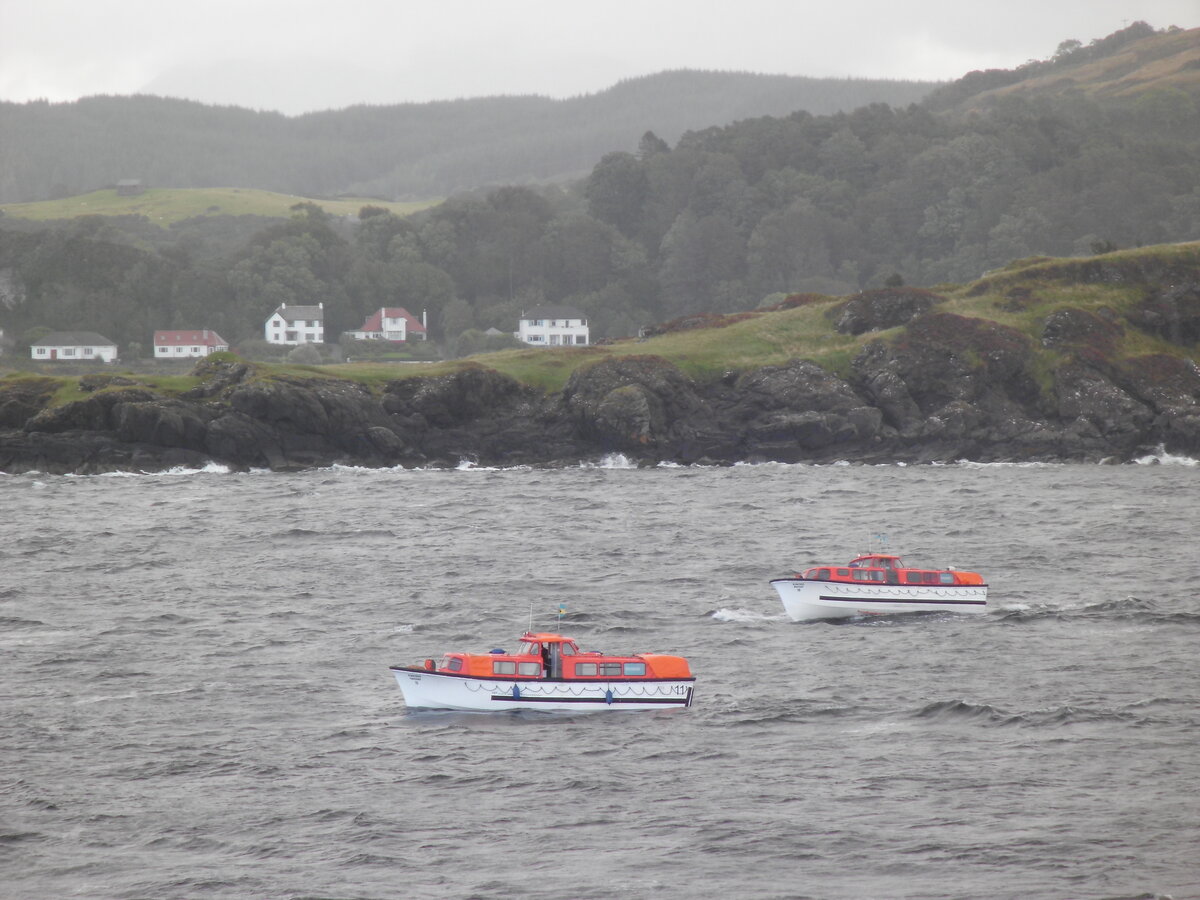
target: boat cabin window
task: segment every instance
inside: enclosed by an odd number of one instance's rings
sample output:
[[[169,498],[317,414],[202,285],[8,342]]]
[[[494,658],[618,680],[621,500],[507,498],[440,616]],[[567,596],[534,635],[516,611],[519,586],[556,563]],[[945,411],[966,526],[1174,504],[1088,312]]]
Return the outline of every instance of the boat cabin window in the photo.
[[[918,584],[922,582],[922,572],[907,571],[905,574],[905,583]]]
[[[540,655],[540,644],[536,642],[523,641],[519,643],[516,655]]]
[[[536,676],[541,674],[542,667],[540,663],[526,662],[519,662],[517,668],[518,674],[525,675],[531,675]]]
[[[853,573],[853,580],[858,581],[875,581],[882,582],[884,579],[883,571],[876,569],[855,569]]]
[[[942,572],[938,574],[940,584],[948,585],[954,583],[954,575],[949,572]]]
[[[818,580],[828,580],[831,576],[831,570],[827,568],[816,569],[814,577]]]
[[[849,568],[837,568],[836,572],[838,576],[847,577],[851,574]]]
[[[576,676],[585,677],[597,675],[597,663],[575,663],[575,672]]]
[[[618,676],[622,674],[622,663],[599,663],[599,674],[603,676]]]
[[[463,660],[458,657],[450,657],[448,656],[443,658],[438,668],[454,671],[461,671],[463,667]]]
[[[517,670],[516,662],[512,660],[493,660],[493,674],[515,674]]]
[[[627,676],[644,676],[646,673],[646,664],[643,662],[627,662],[623,664],[623,674]]]
[[[576,654],[576,648],[571,644],[565,641],[561,646],[561,652],[563,656],[571,656]]]

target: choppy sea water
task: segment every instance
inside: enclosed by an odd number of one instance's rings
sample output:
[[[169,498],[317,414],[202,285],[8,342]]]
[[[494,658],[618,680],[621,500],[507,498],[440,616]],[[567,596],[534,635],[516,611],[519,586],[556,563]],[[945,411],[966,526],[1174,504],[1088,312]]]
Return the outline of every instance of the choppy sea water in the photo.
[[[1200,896],[1200,705],[1197,466],[1168,458],[1163,465],[1050,466],[626,468],[425,471],[336,469],[293,474],[204,472],[99,477],[0,476],[0,896],[7,898],[1111,898]],[[528,624],[573,635],[587,649],[686,654],[698,679],[694,708],[644,713],[409,713],[387,667],[454,649],[510,648]],[[767,580],[813,563],[845,560],[880,536],[912,562],[978,569],[991,584],[989,614],[878,617],[837,624],[788,621]]]

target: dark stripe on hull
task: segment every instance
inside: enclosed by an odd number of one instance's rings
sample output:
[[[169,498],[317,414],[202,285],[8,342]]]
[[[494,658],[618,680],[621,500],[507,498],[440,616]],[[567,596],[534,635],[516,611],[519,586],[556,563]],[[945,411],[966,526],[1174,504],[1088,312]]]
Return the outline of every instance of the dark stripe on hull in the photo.
[[[690,704],[690,697],[672,698],[620,698],[614,697],[611,701],[604,697],[588,698],[576,698],[532,697],[526,696],[514,697],[510,694],[491,695],[492,701],[526,703],[559,703],[582,704],[600,704],[607,705],[630,704],[686,705]]]
[[[412,666],[389,666],[392,672],[407,672],[435,678],[455,679],[486,682],[486,681],[501,682],[565,684],[579,685],[596,684],[647,684],[685,682],[695,682],[695,676],[667,678],[644,677],[638,678],[617,678],[600,676],[595,678],[550,678],[538,676],[502,675],[470,675],[451,672],[434,671]]]
[[[869,604],[924,604],[947,605],[986,605],[986,600],[927,599],[901,599],[879,598],[851,598],[820,595],[819,600],[825,602],[829,601],[854,605]]]

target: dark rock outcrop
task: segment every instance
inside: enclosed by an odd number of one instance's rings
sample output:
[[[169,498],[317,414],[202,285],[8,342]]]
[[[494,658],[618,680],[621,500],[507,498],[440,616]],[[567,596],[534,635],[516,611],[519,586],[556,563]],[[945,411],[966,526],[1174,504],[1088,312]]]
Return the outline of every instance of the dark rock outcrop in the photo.
[[[1072,347],[1088,349],[1102,356],[1110,356],[1124,331],[1115,313],[1110,310],[1101,310],[1099,314],[1071,307],[1067,307],[1052,312],[1044,322],[1041,339],[1044,346],[1058,348]]]
[[[1200,282],[1190,279],[1165,288],[1153,290],[1128,316],[1131,323],[1142,330],[1179,346],[1190,346],[1200,343]]]
[[[849,380],[799,358],[699,385],[661,357],[609,357],[574,371],[561,392],[546,395],[494,371],[476,366],[450,375],[396,379],[377,392],[345,379],[264,375],[244,363],[208,360],[196,368],[203,382],[183,395],[167,398],[143,383],[94,382],[84,399],[52,407],[58,380],[21,378],[0,386],[0,471],[93,472],[199,466],[211,460],[237,468],[266,467],[279,470],[344,463],[374,466],[566,464],[618,452],[638,461],[726,464],[744,460],[1074,460],[1127,459],[1161,445],[1171,452],[1200,453],[1200,369],[1191,361],[1159,353],[1124,362],[1103,352],[1123,326],[1114,317],[1064,309],[1049,318],[1041,338],[1065,356],[1049,371],[1033,340],[1003,324],[932,311],[914,318],[895,341],[869,341],[854,359]]]
[[[855,335],[897,327],[905,324],[925,313],[944,300],[941,296],[925,290],[914,288],[891,288],[864,292],[849,300],[832,308],[828,314],[833,321],[835,329],[841,333]]]

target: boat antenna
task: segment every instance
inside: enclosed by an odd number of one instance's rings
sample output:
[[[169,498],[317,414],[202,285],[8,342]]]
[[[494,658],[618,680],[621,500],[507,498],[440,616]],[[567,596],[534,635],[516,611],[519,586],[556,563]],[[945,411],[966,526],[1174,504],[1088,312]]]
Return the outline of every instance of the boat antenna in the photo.
[[[527,633],[532,633],[533,611],[533,600],[530,602],[529,623]]]

